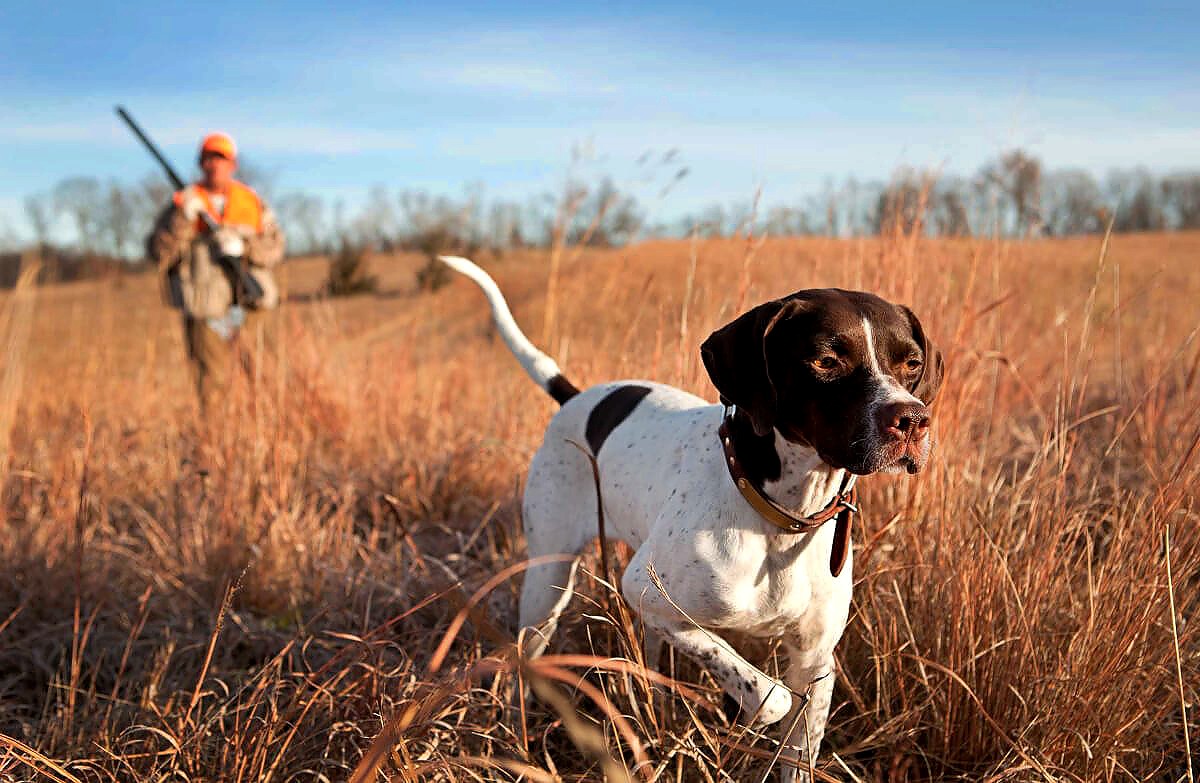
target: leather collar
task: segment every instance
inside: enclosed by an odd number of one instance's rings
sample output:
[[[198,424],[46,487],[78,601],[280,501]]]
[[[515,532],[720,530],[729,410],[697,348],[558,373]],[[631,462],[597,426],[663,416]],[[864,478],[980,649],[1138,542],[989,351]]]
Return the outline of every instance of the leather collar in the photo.
[[[797,516],[766,495],[746,474],[736,456],[729,423],[736,410],[728,406],[718,431],[730,475],[741,494],[760,516],[784,532],[795,534],[805,533],[814,531],[830,520],[837,518],[830,563],[831,574],[838,577],[849,554],[853,513],[857,512],[857,491],[853,474],[846,471],[839,491],[825,508],[809,516]]]

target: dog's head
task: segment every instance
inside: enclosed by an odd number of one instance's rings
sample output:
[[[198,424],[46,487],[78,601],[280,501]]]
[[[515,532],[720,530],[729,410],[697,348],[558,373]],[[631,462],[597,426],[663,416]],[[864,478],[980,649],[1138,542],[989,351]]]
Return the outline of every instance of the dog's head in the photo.
[[[872,294],[834,289],[805,290],[758,306],[713,333],[700,347],[704,364],[723,401],[745,411],[760,437],[776,429],[786,440],[811,446],[827,464],[861,475],[904,467],[912,474],[924,468],[931,450],[929,406],[938,392],[944,367],[941,355],[928,338],[915,314],[905,306],[893,305]]]

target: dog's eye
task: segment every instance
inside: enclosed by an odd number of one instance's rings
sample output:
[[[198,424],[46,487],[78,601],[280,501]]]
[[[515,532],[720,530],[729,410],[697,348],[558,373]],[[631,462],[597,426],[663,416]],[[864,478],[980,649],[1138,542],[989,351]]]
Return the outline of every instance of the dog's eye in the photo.
[[[906,369],[911,372],[917,372],[922,366],[923,362],[919,359],[914,357],[907,360],[905,364]]]
[[[827,355],[814,360],[813,364],[819,369],[826,370],[836,369],[839,365],[837,357]]]

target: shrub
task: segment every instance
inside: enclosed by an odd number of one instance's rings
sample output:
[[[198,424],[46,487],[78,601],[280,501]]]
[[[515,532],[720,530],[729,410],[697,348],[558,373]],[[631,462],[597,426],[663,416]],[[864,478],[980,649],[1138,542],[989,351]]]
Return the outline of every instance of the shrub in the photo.
[[[368,274],[366,266],[366,250],[364,246],[352,243],[343,238],[337,252],[330,261],[329,276],[326,285],[326,292],[332,296],[346,296],[377,291],[378,277]]]

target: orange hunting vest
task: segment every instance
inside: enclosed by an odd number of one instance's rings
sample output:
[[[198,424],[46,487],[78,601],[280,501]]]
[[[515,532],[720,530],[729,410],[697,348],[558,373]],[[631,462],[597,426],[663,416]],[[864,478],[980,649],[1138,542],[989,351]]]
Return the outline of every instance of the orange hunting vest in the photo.
[[[223,213],[218,214],[213,205],[210,192],[197,182],[189,187],[203,199],[209,213],[222,225],[249,229],[256,234],[262,232],[263,206],[260,198],[252,189],[237,181],[231,183]],[[174,203],[178,206],[182,206],[185,191],[180,191],[174,194]],[[204,231],[204,222],[198,217],[195,228],[198,234]]]

